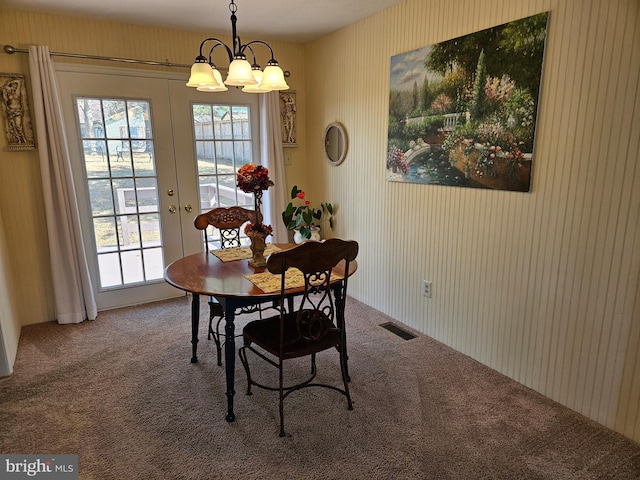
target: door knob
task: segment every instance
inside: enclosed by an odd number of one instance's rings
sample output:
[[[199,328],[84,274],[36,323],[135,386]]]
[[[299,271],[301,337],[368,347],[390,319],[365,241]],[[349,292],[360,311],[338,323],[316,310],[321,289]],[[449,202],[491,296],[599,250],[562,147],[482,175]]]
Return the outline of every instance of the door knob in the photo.
[[[192,210],[192,205],[190,204],[186,204],[184,208],[186,212],[191,212]]]
[[[175,205],[171,205],[170,207],[169,205],[169,212],[172,213],[176,213],[177,209]]]

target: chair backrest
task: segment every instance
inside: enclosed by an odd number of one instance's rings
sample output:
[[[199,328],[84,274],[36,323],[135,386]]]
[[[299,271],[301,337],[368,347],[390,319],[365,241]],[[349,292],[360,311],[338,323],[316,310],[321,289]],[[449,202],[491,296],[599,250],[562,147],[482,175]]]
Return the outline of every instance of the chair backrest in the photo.
[[[206,249],[209,250],[209,239],[206,231],[207,227],[212,226],[218,229],[220,233],[221,248],[228,248],[240,246],[240,228],[247,222],[255,223],[256,219],[255,212],[238,206],[230,207],[218,207],[195,217],[194,224],[197,229],[204,231]]]
[[[304,291],[296,312],[297,333],[306,341],[319,341],[329,330],[336,327],[336,307],[331,291],[335,290],[337,300],[342,302],[339,308],[343,311],[347,288],[349,265],[357,256],[359,247],[357,242],[333,238],[322,242],[306,242],[292,249],[274,253],[268,258],[267,267],[270,272],[276,274],[282,274],[281,285],[280,309],[284,318],[285,292],[287,274],[292,275],[289,269],[296,268],[301,272],[304,279]],[[332,283],[331,274],[334,267],[338,266],[342,261],[344,266],[344,276],[340,284]],[[297,338],[289,341],[299,341],[301,338]]]

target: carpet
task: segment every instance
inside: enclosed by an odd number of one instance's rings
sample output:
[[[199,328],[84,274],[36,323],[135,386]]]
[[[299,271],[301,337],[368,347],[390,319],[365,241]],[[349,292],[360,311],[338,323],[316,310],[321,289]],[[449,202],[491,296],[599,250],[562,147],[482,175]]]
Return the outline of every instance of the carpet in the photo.
[[[180,298],[99,313],[97,321],[62,326],[54,322],[23,327],[13,375],[0,380],[0,452],[6,454],[78,454],[80,479],[336,479],[580,479],[640,479],[640,446],[426,336],[412,331],[416,337],[406,341],[379,325],[393,319],[349,297],[347,303],[350,388],[355,410],[348,411],[345,397],[330,390],[312,388],[293,393],[285,401],[285,438],[278,437],[278,394],[256,388],[250,397],[245,394],[246,378],[240,362],[236,361],[235,423],[226,423],[225,368],[217,366],[214,342],[206,340],[206,304],[203,300],[198,364],[190,364],[190,299]],[[318,355],[319,380],[340,383],[337,353],[332,350]],[[255,377],[277,379],[276,369],[252,361]],[[286,371],[292,379],[308,373],[308,361],[294,361]]]

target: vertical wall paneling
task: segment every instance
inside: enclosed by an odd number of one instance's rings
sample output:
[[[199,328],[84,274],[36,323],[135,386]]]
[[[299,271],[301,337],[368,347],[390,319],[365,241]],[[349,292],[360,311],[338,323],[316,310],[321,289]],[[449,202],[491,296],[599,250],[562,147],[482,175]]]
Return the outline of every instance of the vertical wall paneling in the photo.
[[[408,0],[306,46],[310,65],[319,62],[306,72],[309,92],[329,81],[340,86],[340,96],[330,91],[308,99],[308,128],[321,130],[325,121],[337,115],[346,125],[353,147],[339,175],[356,180],[351,188],[339,188],[342,182],[324,184],[321,195],[341,204],[337,235],[347,235],[360,241],[359,271],[351,292],[355,297],[589,417],[640,441],[638,402],[640,383],[638,363],[638,329],[631,329],[640,309],[635,300],[640,269],[637,247],[640,200],[638,156],[639,110],[640,5],[631,0],[529,0],[518,2],[503,0]],[[387,130],[389,61],[392,55],[549,10],[550,14],[538,119],[531,193],[506,192],[386,182],[384,166]],[[309,149],[309,178],[321,177],[328,167]],[[332,50],[330,63],[345,66],[329,79],[321,75],[326,49]],[[421,279],[433,281],[433,298],[422,297]],[[336,51],[336,40],[348,37],[350,48]],[[362,73],[354,85],[347,59]]]

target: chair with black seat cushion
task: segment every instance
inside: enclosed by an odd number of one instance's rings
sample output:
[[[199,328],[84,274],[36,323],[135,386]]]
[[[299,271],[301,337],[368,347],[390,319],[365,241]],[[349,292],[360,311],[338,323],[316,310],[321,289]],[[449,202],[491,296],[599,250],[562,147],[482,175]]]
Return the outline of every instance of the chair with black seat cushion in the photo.
[[[358,253],[358,242],[334,238],[321,242],[306,242],[292,249],[271,254],[267,262],[269,272],[280,275],[280,314],[270,318],[250,322],[243,328],[243,345],[239,350],[239,355],[247,375],[247,394],[251,395],[252,386],[279,392],[280,436],[285,436],[284,423],[284,399],[292,392],[308,387],[323,387],[338,391],[346,396],[348,410],[353,408],[348,386],[346,342],[344,311],[350,262],[354,261]],[[314,382],[317,373],[316,354],[334,348],[338,351],[342,381],[342,386]],[[285,386],[283,379],[284,360],[310,356],[311,362],[310,376],[296,384]],[[264,360],[278,369],[278,386],[270,386],[252,378],[247,355],[248,351],[254,352],[256,359]],[[301,277],[304,282],[304,290],[294,309],[285,309],[285,281],[293,276]],[[339,271],[346,272],[342,276]]]
[[[255,212],[238,206],[231,207],[218,207],[195,217],[194,222],[195,227],[204,232],[205,246],[207,253],[213,246],[209,245],[210,239],[207,229],[210,225],[218,230],[220,237],[220,249],[241,247],[240,231],[243,225],[248,222],[255,223],[256,219]],[[220,325],[224,317],[224,311],[222,306],[215,297],[209,297],[210,312],[209,316],[208,339],[213,338],[216,346],[218,365],[222,365],[222,346],[220,330]],[[240,313],[250,313],[262,310],[260,305],[242,307]],[[214,318],[218,318],[215,330],[213,328],[213,322]]]

